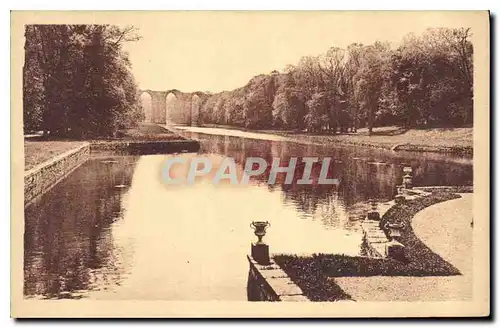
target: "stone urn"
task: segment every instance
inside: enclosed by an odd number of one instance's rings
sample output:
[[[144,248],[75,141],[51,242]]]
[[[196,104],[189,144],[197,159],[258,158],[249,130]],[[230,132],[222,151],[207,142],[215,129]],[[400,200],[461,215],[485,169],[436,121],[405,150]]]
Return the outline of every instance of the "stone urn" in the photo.
[[[395,223],[387,222],[384,226],[384,230],[387,231],[388,237],[389,235],[390,240],[394,240],[396,238],[401,237],[401,232],[405,227],[406,226],[402,223]]]
[[[258,239],[257,243],[251,243],[251,256],[257,263],[265,265],[270,263],[269,246],[262,241],[262,238],[265,236],[267,227],[270,227],[270,223],[267,221],[253,221],[250,225]]]
[[[403,185],[405,189],[410,189],[413,187],[412,176],[412,168],[409,166],[405,166],[403,169],[404,176],[403,177]]]
[[[377,212],[378,207],[377,203],[375,199],[371,199],[370,202],[371,207],[371,211],[369,211],[367,215],[367,219],[370,220],[380,221],[380,215],[378,211]]]
[[[266,230],[269,226],[270,228],[270,223],[267,221],[253,221],[250,225],[250,227],[254,230],[254,234],[257,236],[258,240],[256,243],[257,244],[265,244],[262,240],[266,233]]]

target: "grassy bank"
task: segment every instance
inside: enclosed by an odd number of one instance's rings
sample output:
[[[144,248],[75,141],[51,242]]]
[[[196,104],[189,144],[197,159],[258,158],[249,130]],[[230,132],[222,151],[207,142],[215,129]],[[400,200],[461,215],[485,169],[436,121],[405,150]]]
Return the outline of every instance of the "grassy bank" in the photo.
[[[35,141],[25,140],[24,144],[25,164],[25,170],[29,170],[35,166],[65,152],[78,147],[84,143],[80,141],[41,141],[43,140]]]
[[[408,130],[395,127],[382,127],[373,129],[372,135],[369,135],[367,129],[361,129],[356,133],[337,135],[308,135],[301,133],[284,133],[284,135],[292,136],[300,140],[305,140],[315,142],[337,142],[348,143],[367,146],[374,146],[382,148],[398,150],[405,150],[446,152],[454,150],[457,152],[466,152],[473,147],[473,132],[472,128],[441,129],[412,129]]]
[[[304,143],[325,144],[340,143],[338,144],[381,148],[386,149],[410,151],[427,152],[453,153],[471,155],[473,152],[473,128],[452,128],[412,129],[408,130],[396,127],[384,127],[374,128],[371,136],[366,128],[359,129],[357,133],[349,133],[333,135],[316,133],[312,134],[303,132],[275,130],[252,130],[222,125],[203,125],[206,127],[215,127],[265,133],[278,135],[286,137],[293,141]]]
[[[114,139],[123,140],[129,140],[140,141],[144,140],[151,141],[157,141],[180,140],[184,140],[184,138],[177,134],[165,128],[155,124],[143,123],[138,127],[134,129],[130,129],[120,130],[118,133],[118,138]]]
[[[473,187],[471,184],[470,186],[466,185],[464,186],[426,186],[414,187],[414,189],[418,189],[423,191],[437,193],[473,193]]]
[[[166,141],[171,141],[175,142],[185,140],[183,137],[169,130],[155,124],[144,123],[134,129],[130,129],[120,130],[115,138],[107,138],[88,140],[84,140],[100,146],[98,147],[105,149],[124,148],[120,145],[125,142],[143,142],[150,143]],[[25,170],[29,169],[67,151],[75,148],[81,145],[85,141],[53,138],[40,136],[33,136],[24,140]]]
[[[331,277],[352,277],[357,276],[361,277],[376,276],[411,276],[415,277],[430,276],[441,276],[460,275],[459,271],[420,241],[413,231],[411,221],[417,212],[434,204],[459,197],[455,194],[444,192],[436,192],[429,196],[409,201],[396,205],[387,211],[381,221],[381,226],[387,222],[401,222],[405,224],[400,241],[406,246],[405,253],[407,261],[402,262],[391,259],[379,259],[364,257],[351,257],[343,255],[329,254],[319,254],[307,257],[290,255],[277,255],[274,259],[277,263],[303,291],[308,298],[314,301],[330,301],[341,300],[351,298],[335,282]]]

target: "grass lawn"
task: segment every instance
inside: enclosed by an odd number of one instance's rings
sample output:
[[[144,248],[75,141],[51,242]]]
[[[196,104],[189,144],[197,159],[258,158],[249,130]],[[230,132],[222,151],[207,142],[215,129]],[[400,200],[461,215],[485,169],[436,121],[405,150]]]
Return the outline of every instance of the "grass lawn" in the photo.
[[[184,138],[177,134],[165,128],[155,124],[149,123],[141,123],[137,128],[133,129],[125,129],[119,131],[117,139],[122,140],[134,140],[138,141],[142,140],[155,141],[180,140],[183,140]]]
[[[406,247],[406,263],[390,259],[379,259],[364,257],[352,257],[335,254],[316,254],[308,257],[289,255],[278,255],[273,258],[277,263],[303,291],[308,298],[313,301],[330,301],[350,299],[350,295],[346,294],[335,282],[331,277],[349,277],[388,276],[443,276],[460,275],[459,271],[420,241],[413,231],[411,221],[415,214],[421,210],[434,204],[460,197],[455,194],[444,192],[436,192],[429,196],[409,201],[396,205],[387,211],[381,221],[381,226],[387,222],[403,222],[405,226],[399,239]]]
[[[28,170],[39,164],[44,162],[56,156],[79,146],[84,143],[81,141],[40,141],[42,140],[33,141],[29,139],[25,139],[24,143],[25,165],[25,170]]]
[[[372,135],[368,135],[368,129],[364,128],[358,129],[356,133],[348,133],[335,135],[320,133],[310,133],[294,131],[272,130],[252,130],[236,127],[221,125],[205,124],[204,127],[213,127],[242,130],[252,132],[258,132],[279,135],[289,138],[294,141],[318,144],[325,144],[338,143],[365,146],[376,147],[388,149],[404,150],[442,152],[451,152],[472,154],[473,142],[473,128],[441,128],[419,129],[409,129],[409,130],[394,126],[384,127],[378,127],[373,129]]]
[[[301,133],[285,132],[281,134],[289,136],[301,141],[307,141],[315,143],[322,143],[339,142],[370,146],[377,146],[383,148],[391,148],[396,147],[402,150],[419,150],[426,149],[429,151],[445,151],[453,147],[457,151],[465,151],[470,152],[473,146],[473,128],[456,128],[444,129],[440,128],[428,129],[413,129],[407,130],[396,127],[384,127],[380,128],[374,128],[372,135],[368,135],[367,129],[359,129],[357,133],[353,133],[337,135],[313,135]]]

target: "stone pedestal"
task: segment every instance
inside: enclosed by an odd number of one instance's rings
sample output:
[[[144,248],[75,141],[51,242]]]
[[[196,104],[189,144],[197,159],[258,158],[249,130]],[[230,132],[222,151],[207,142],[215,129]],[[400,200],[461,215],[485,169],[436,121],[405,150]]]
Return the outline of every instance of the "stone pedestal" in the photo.
[[[402,262],[406,261],[405,252],[405,246],[399,242],[395,240],[392,240],[386,244],[386,254],[388,258],[391,258],[395,260],[402,261]]]
[[[381,217],[380,219],[380,214],[378,212],[374,211],[375,212],[368,212],[367,217],[368,220],[371,220],[380,221]]]
[[[270,264],[269,247],[267,244],[261,243],[252,243],[251,246],[251,255],[257,263],[262,264]]]
[[[412,189],[413,187],[412,177],[409,175],[405,175],[403,178],[403,184],[405,189]]]
[[[400,204],[405,202],[406,199],[404,195],[397,195],[395,198],[395,200],[396,204]]]

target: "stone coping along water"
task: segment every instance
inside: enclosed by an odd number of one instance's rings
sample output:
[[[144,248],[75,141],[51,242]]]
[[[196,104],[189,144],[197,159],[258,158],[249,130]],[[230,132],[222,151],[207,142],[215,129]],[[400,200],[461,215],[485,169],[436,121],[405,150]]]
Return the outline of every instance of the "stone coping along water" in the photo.
[[[171,140],[167,141],[113,141],[85,142],[80,146],[60,154],[55,157],[37,165],[29,170],[25,171],[24,178],[24,186],[25,206],[51,188],[79,166],[88,160],[92,155],[105,153],[109,155],[143,155],[162,154],[186,152],[196,152],[200,149],[200,145],[198,141],[190,140]]]

